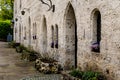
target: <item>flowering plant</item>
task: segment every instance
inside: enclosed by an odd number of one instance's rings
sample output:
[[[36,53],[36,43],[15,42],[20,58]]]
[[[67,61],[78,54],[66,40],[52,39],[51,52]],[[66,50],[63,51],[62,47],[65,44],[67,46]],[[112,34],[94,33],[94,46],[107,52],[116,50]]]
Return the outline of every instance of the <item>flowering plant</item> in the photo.
[[[94,42],[93,44],[92,42],[91,49],[91,50],[95,52],[99,52],[100,49],[99,44],[98,42]]]

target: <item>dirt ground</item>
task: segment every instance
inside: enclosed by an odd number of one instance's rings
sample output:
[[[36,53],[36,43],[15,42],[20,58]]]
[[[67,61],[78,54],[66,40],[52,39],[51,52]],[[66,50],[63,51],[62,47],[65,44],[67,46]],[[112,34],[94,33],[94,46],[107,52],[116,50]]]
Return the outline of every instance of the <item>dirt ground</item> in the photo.
[[[33,62],[29,63],[31,62],[24,61],[20,59],[20,53],[16,53],[15,49],[11,48],[10,47],[9,49],[7,44],[9,43],[4,42],[0,42],[0,80],[20,80],[18,79],[22,78],[26,76],[29,76],[35,74],[33,75],[38,74],[40,73],[35,70]]]
[[[10,48],[8,48],[8,43],[6,42],[0,42],[0,80],[19,80],[27,76],[39,75],[43,76],[41,75],[44,75],[36,71],[34,67],[34,63],[32,62],[24,61],[20,59],[20,53],[18,53],[14,50],[16,49]],[[58,80],[56,79],[48,79],[51,80]],[[42,80],[40,79],[33,79],[36,80]],[[26,80],[25,78],[24,80]],[[28,78],[27,80],[29,80]]]

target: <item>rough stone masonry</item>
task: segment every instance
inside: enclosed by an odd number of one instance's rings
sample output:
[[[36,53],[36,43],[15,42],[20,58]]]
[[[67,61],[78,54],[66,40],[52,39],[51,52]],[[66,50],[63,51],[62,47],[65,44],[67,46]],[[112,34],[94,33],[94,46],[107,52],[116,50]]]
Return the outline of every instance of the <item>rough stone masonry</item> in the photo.
[[[107,80],[120,80],[120,24],[120,0],[67,0],[15,0],[14,3],[14,40],[18,43],[20,43],[27,47],[30,47],[36,51],[42,54],[48,53],[53,57],[59,61],[64,68],[65,69],[70,69],[74,67],[80,68],[83,70],[88,70],[86,69],[101,71],[109,77],[109,79]],[[91,45],[93,49],[94,47],[95,52],[91,50]],[[93,43],[97,43],[96,47]]]

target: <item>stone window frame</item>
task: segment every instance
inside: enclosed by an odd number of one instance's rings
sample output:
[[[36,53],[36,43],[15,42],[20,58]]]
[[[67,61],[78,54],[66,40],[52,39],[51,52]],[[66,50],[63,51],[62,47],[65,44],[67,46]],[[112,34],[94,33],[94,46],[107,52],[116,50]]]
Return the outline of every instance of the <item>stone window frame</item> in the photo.
[[[54,48],[54,26],[52,24],[51,29],[51,48]]]
[[[33,40],[36,40],[37,39],[36,34],[37,36],[37,25],[35,21],[33,24]]]
[[[28,20],[28,35],[29,45],[31,45],[31,41],[32,39],[31,36],[32,38],[31,33],[32,35],[31,30],[32,25],[31,21],[31,17],[29,15]]]
[[[22,33],[22,26],[20,22],[19,24],[19,41],[21,41],[22,37],[21,39]]]
[[[52,24],[51,29],[51,48],[55,48],[58,49],[58,34],[59,36],[58,32],[59,28],[58,30],[58,25],[56,23],[54,27]]]
[[[28,39],[27,38],[26,27],[25,25],[24,27],[24,40]]]
[[[35,39],[36,41],[37,37],[37,23],[35,21],[34,25],[35,25],[34,29],[35,27],[34,31],[35,29],[35,35],[34,33]]]
[[[92,36],[91,49],[92,52],[100,53],[101,51],[100,46],[101,36],[101,13],[99,9],[95,8],[92,12],[91,15],[91,22],[92,32]],[[99,28],[100,30],[98,30]],[[99,18],[98,19],[98,17],[99,17]],[[99,39],[99,40],[98,41],[98,39]]]
[[[58,49],[58,39],[59,31],[58,26],[59,25],[55,24],[55,48]]]
[[[43,48],[43,53],[46,53],[47,52],[48,40],[48,32],[47,19],[45,16],[46,15],[43,15],[42,22],[42,40],[43,38],[42,42],[43,40],[42,45],[44,45]]]
[[[22,7],[22,1],[20,0],[19,8],[21,9]]]

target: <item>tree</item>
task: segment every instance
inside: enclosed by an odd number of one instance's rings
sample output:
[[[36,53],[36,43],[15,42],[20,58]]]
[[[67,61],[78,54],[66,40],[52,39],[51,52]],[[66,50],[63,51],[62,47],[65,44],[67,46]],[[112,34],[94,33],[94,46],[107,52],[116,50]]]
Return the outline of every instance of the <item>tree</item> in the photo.
[[[0,0],[0,18],[4,20],[8,20],[7,19],[11,20],[13,17],[13,4],[14,0]]]
[[[6,41],[8,33],[13,34],[13,29],[11,28],[11,24],[9,20],[5,20],[7,21],[0,21],[0,40],[5,40]]]
[[[6,40],[6,38],[9,32],[10,33],[12,34],[13,32],[12,28],[11,30],[11,25],[10,20],[14,19],[13,18],[13,1],[15,0],[0,0],[0,40]]]

